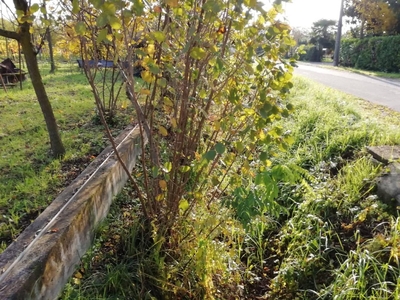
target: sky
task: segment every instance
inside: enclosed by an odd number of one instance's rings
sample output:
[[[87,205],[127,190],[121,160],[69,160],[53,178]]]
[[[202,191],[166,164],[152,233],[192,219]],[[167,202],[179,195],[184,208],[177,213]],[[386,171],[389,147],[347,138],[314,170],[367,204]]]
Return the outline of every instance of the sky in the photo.
[[[292,0],[292,3],[288,3],[284,5],[286,20],[289,24],[293,27],[311,28],[313,23],[321,19],[328,19],[337,20],[339,19],[340,9],[341,0]]]
[[[329,19],[338,20],[339,16],[340,6],[341,0],[292,0],[292,3],[284,3],[285,15],[289,24],[293,27],[312,28],[312,23],[321,19]],[[12,0],[5,0],[9,5],[13,8]],[[33,0],[32,3],[36,3],[40,1],[37,0]]]

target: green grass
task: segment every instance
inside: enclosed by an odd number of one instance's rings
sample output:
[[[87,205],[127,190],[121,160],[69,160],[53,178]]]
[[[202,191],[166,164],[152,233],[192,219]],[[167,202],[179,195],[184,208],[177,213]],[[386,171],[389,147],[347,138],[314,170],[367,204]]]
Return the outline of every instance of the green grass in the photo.
[[[400,143],[399,126],[399,114],[386,109],[299,78],[295,80],[295,86],[291,98],[297,109],[292,118],[281,125],[285,128],[293,131],[294,143],[289,151],[276,157],[275,163],[293,163],[307,169],[313,177],[309,189],[298,190],[282,189],[281,201],[287,203],[287,197],[295,201],[291,214],[280,229],[278,236],[279,242],[274,242],[269,246],[277,248],[275,255],[279,258],[279,273],[272,280],[269,294],[272,298],[289,299],[296,297],[300,299],[396,299],[398,294],[397,277],[400,271],[399,267],[387,253],[396,252],[400,244],[396,243],[381,242],[394,239],[398,240],[397,224],[399,220],[395,206],[382,203],[375,193],[374,181],[383,169],[373,164],[363,148],[368,145],[395,145]],[[370,251],[370,245],[376,245],[374,251]]]
[[[179,242],[179,261],[173,261],[174,252],[170,253],[171,257],[160,257],[151,234],[142,232],[136,203],[126,192],[118,196],[104,229],[99,231],[94,247],[84,258],[78,271],[68,284],[60,299],[158,299],[165,297],[188,299],[232,299],[236,296],[242,299],[255,299],[260,296],[269,299],[398,299],[400,292],[399,274],[400,220],[395,205],[382,202],[376,195],[375,180],[383,170],[382,166],[374,164],[364,149],[369,145],[396,145],[400,143],[400,114],[388,109],[324,87],[302,78],[294,78],[294,86],[289,100],[297,107],[293,114],[279,123],[283,131],[290,132],[294,142],[286,153],[272,147],[264,149],[271,154],[272,166],[284,166],[292,171],[298,183],[281,181],[278,198],[269,204],[275,211],[255,216],[243,227],[231,211],[222,206],[197,211],[175,237]],[[280,206],[286,208],[279,213],[275,212]]]
[[[67,152],[63,159],[53,159],[50,155],[50,144],[43,117],[32,86],[29,79],[23,83],[23,90],[17,88],[0,91],[0,109],[1,113],[0,142],[0,231],[1,251],[49,204],[66,185],[82,171],[85,167],[106,145],[106,141],[103,128],[96,120],[95,106],[93,96],[84,74],[74,65],[66,64],[59,64],[56,74],[48,74],[48,65],[42,65],[43,80],[55,114],[61,136]],[[119,124],[113,130],[115,134],[129,122],[129,117],[124,117]],[[126,99],[120,102],[121,106],[127,107]]]
[[[333,63],[330,59],[322,61],[325,63],[330,63],[332,62],[332,64],[315,64],[313,65],[318,65],[320,67],[334,69],[339,69],[348,71],[360,74],[377,77],[392,79],[400,79],[400,73],[391,73],[375,71],[365,70],[348,67],[341,66],[335,67],[334,68]],[[305,63],[309,63],[307,62],[302,62]]]
[[[353,68],[347,67],[340,67],[338,68],[353,72],[370,76],[374,76],[379,77],[393,79],[400,79],[400,73],[391,73],[374,71],[370,71]]]

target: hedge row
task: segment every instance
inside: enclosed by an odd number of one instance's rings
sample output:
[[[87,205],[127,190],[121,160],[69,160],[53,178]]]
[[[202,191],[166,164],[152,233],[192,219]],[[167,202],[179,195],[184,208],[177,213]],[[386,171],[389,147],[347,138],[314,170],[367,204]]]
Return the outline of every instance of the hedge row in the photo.
[[[307,44],[309,45],[305,45],[304,50],[305,52],[301,54],[299,60],[301,61],[320,62],[321,62],[323,54],[322,51],[318,50],[316,46],[311,44]]]
[[[388,36],[386,37],[376,37],[360,39],[347,39],[342,41],[341,48],[340,59],[342,65],[361,69],[388,72],[399,72],[400,68],[400,36]]]

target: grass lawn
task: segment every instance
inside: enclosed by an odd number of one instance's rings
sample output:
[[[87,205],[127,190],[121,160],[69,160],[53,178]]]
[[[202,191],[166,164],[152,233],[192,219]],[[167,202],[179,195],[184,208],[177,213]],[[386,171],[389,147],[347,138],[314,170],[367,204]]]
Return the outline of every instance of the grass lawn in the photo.
[[[375,181],[378,175],[385,171],[382,166],[374,164],[365,150],[366,145],[398,145],[400,141],[400,114],[387,109],[325,87],[302,78],[296,77],[290,98],[296,109],[290,117],[279,122],[283,131],[291,134],[293,143],[285,153],[274,147],[263,149],[270,153],[272,166],[285,166],[298,178],[296,184],[282,181],[274,207],[282,210],[278,217],[268,211],[263,215],[250,221],[246,231],[233,218],[229,221],[231,233],[226,233],[212,241],[218,245],[218,249],[211,250],[207,255],[215,258],[214,265],[220,261],[215,257],[230,257],[229,265],[213,278],[217,284],[219,276],[227,272],[235,284],[219,286],[214,298],[223,299],[303,299],[400,299],[400,273],[399,260],[400,238],[400,220],[396,206],[391,203],[383,203],[376,194]],[[158,299],[155,291],[148,282],[154,280],[161,286],[176,292],[183,289],[184,280],[200,280],[194,276],[190,279],[182,275],[175,279],[169,271],[179,267],[179,262],[164,268],[165,278],[154,278],[154,265],[165,265],[150,255],[152,247],[140,233],[141,220],[136,214],[137,200],[128,196],[130,187],[126,187],[113,204],[108,218],[97,233],[97,239],[63,292],[62,299]],[[189,299],[198,299],[194,289],[185,291]],[[198,253],[200,245],[193,244],[194,253]],[[227,210],[221,209],[218,214],[225,214]]]
[[[27,226],[35,219],[68,183],[76,177],[104,147],[106,143],[103,127],[97,121],[93,96],[85,76],[75,65],[67,64],[59,64],[56,74],[48,74],[49,65],[41,65],[43,80],[57,120],[61,136],[67,152],[63,159],[53,159],[50,155],[50,144],[44,120],[32,86],[29,79],[23,83],[23,90],[16,88],[0,91],[0,109],[1,113],[0,128],[0,253]],[[113,130],[116,135],[130,120],[127,99],[119,101],[120,118]]]

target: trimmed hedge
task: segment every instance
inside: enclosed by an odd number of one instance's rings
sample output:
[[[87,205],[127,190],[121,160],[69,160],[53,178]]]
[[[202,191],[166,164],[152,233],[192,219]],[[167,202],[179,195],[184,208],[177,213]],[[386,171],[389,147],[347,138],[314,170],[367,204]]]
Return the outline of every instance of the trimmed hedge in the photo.
[[[376,37],[360,39],[347,39],[342,41],[340,57],[341,63],[343,65],[361,69],[388,72],[399,72],[400,68],[400,36],[383,36],[381,37]]]

